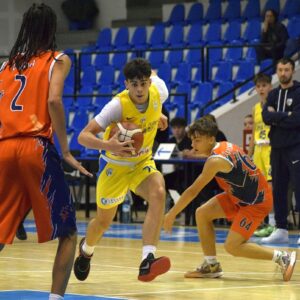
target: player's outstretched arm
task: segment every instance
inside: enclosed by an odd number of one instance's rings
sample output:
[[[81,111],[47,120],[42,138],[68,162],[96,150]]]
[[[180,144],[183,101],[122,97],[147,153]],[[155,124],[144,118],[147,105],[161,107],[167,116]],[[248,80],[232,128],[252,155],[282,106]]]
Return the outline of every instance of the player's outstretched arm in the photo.
[[[217,172],[221,171],[227,171],[228,167],[228,163],[224,160],[219,158],[211,158],[204,164],[203,171],[193,183],[192,185],[185,190],[181,196],[178,201],[166,215],[165,215],[163,227],[165,231],[171,233],[173,224],[177,215],[196,197],[199,193],[214,177]]]

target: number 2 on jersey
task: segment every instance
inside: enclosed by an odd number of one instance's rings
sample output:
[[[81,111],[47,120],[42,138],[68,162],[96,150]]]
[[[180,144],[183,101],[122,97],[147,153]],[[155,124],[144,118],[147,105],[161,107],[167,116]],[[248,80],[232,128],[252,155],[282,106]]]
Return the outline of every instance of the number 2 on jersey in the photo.
[[[11,103],[11,110],[14,111],[23,111],[23,105],[18,105],[17,102],[18,99],[24,89],[26,85],[26,76],[18,74],[18,75],[15,76],[15,80],[19,80],[21,83],[20,87],[18,91],[13,99]]]

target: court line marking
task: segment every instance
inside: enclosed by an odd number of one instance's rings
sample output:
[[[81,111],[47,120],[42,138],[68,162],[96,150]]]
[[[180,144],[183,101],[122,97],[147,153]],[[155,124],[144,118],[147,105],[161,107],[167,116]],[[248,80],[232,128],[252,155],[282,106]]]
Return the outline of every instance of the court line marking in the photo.
[[[103,268],[103,267],[112,268],[122,269],[126,269],[127,271],[123,272],[128,272],[128,270],[131,270],[136,272],[136,270],[140,269],[137,267],[133,267],[121,265],[100,264],[93,264],[92,262],[91,266]],[[19,260],[30,261],[47,262],[51,263],[54,261],[50,260],[48,260],[29,258],[25,258],[5,257],[0,257],[0,261],[2,259]],[[226,274],[238,274],[242,275],[253,274],[259,275],[260,274],[265,274],[276,275],[277,273],[276,271],[272,272],[264,272],[266,271],[260,272],[242,272],[238,271],[240,272],[226,272]],[[107,273],[111,272],[112,273],[119,272],[119,270],[114,271],[100,270],[102,271],[93,269],[94,274],[95,273],[103,273],[103,272]],[[178,270],[174,269],[169,271],[169,273],[177,273],[182,274],[186,272],[186,270]],[[15,271],[10,271],[11,273],[16,272],[16,273],[23,272],[31,272],[27,270],[23,270],[17,271],[19,270],[13,270]],[[43,272],[43,273],[47,272],[51,272],[51,270],[47,271],[41,271],[35,270],[35,272]],[[294,276],[298,276],[295,273]]]
[[[194,288],[184,289],[168,290],[158,291],[148,292],[144,291],[140,293],[132,293],[110,294],[113,296],[126,296],[137,295],[135,296],[143,295],[148,294],[146,295],[157,294],[175,293],[182,292],[192,292],[211,291],[216,292],[216,291],[240,289],[251,289],[267,287],[269,288],[272,287],[285,287],[296,286],[300,286],[300,283],[297,283],[293,284],[289,283],[288,285],[284,284],[278,284],[264,285],[244,286],[240,286],[222,287],[202,288],[192,289]]]

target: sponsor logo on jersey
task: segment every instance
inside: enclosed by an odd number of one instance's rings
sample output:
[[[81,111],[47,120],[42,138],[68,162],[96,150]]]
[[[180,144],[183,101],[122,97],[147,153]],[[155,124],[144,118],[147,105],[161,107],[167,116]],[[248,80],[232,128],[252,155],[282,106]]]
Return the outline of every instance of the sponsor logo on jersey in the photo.
[[[101,198],[101,200],[100,200],[103,206],[104,205],[111,205],[117,203],[119,203],[123,201],[125,197],[125,195],[122,196],[121,196],[114,198]]]

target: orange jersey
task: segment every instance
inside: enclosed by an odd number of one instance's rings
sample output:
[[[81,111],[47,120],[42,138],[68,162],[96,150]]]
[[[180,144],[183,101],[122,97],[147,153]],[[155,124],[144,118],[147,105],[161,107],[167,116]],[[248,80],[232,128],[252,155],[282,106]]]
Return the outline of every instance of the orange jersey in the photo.
[[[219,157],[224,159],[232,165],[232,170],[228,173],[224,173],[218,172],[216,175],[216,179],[219,185],[224,191],[230,195],[234,202],[240,206],[245,206],[263,203],[269,191],[269,187],[267,181],[261,172],[247,155],[236,145],[226,142],[221,142],[216,145],[208,159],[215,157]]]
[[[28,68],[23,72],[20,75],[15,67],[9,68],[6,61],[2,66],[0,70],[0,140],[19,136],[44,137],[48,139],[52,139],[52,128],[50,116],[48,110],[48,94],[51,74],[55,61],[51,52],[46,52],[41,55],[34,57],[30,60]],[[53,56],[57,59],[64,53],[55,52]]]

